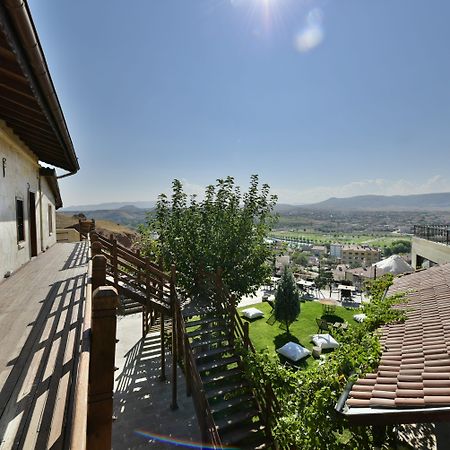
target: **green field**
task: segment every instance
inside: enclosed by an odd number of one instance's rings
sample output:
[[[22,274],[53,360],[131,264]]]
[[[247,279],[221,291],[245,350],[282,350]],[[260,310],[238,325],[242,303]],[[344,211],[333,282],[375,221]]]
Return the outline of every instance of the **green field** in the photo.
[[[309,338],[318,332],[316,318],[323,317],[322,306],[319,302],[309,301],[301,304],[301,312],[299,318],[290,327],[291,336],[289,336],[283,326],[277,321],[271,326],[267,321],[271,315],[271,309],[270,305],[266,303],[261,303],[254,306],[265,313],[264,318],[254,320],[249,322],[250,337],[257,351],[261,351],[267,348],[270,354],[273,358],[280,359],[275,350],[291,340],[311,350],[313,345]],[[354,323],[353,315],[357,312],[353,309],[348,309],[338,306],[334,315],[328,320],[339,322],[347,321],[350,325]],[[314,364],[314,359],[310,356],[303,360],[304,367]],[[247,307],[237,309],[240,311]]]
[[[393,242],[400,240],[411,240],[411,236],[398,234],[379,234],[375,233],[371,234],[360,234],[356,233],[352,234],[331,234],[309,231],[275,231],[269,236],[283,239],[284,238],[296,238],[306,242],[317,244],[329,244],[333,243],[348,244],[358,244],[369,245],[375,247],[380,247],[387,246]]]

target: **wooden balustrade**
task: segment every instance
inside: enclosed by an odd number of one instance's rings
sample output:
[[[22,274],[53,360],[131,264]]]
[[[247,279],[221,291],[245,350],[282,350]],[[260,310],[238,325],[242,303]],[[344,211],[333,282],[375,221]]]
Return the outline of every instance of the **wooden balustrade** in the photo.
[[[187,394],[192,396],[198,420],[202,438],[202,442],[207,443],[214,449],[222,449],[223,447],[221,440],[214,421],[213,416],[208,403],[201,378],[197,368],[194,355],[188,337],[186,330],[185,325],[180,306],[179,301],[174,302],[175,315],[179,334],[182,338],[182,345],[180,349],[180,353],[182,357],[184,366],[186,380]]]
[[[262,415],[261,419],[265,425],[265,430],[269,443],[273,439],[270,431],[280,414],[281,409],[280,405],[270,384],[263,373],[260,373],[259,376],[253,378],[260,380],[259,384],[253,388],[254,396],[258,404]],[[235,306],[236,301],[234,297],[230,296],[227,308],[230,312],[230,317],[233,324],[232,328],[235,340],[240,341],[245,351],[256,353],[255,349],[249,335],[249,326],[248,322],[243,322]]]
[[[92,255],[94,251],[91,245],[88,265],[81,348],[75,385],[74,409],[72,423],[70,448],[74,450],[105,450],[111,448],[111,440],[113,393],[114,365],[116,338],[116,310],[118,303],[117,291],[113,288],[105,286],[106,276],[106,258],[100,254]]]
[[[85,290],[86,294],[84,308],[82,331],[82,338],[80,354],[75,385],[74,406],[71,431],[70,448],[74,450],[85,450],[87,447],[87,425],[88,403],[89,370],[91,350],[91,319],[92,297],[92,290],[91,286],[92,278],[92,261],[89,259],[87,275],[87,280]]]
[[[107,286],[100,286],[92,293],[92,330],[91,355],[89,369],[89,395],[87,421],[87,449],[109,450],[111,446],[113,402],[114,368],[116,336],[116,311],[119,304],[117,289]],[[97,256],[93,258],[95,267],[95,259],[102,256]]]

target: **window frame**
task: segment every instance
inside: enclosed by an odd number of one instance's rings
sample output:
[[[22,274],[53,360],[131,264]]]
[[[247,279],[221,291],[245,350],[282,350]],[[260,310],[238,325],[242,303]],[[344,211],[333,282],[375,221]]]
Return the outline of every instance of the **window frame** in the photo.
[[[53,209],[52,204],[49,203],[47,208],[48,230],[49,236],[52,236],[53,234]]]
[[[17,196],[15,198],[16,221],[17,244],[22,243],[26,241],[25,218],[25,202],[23,197]],[[21,204],[21,216],[19,213],[19,201]]]

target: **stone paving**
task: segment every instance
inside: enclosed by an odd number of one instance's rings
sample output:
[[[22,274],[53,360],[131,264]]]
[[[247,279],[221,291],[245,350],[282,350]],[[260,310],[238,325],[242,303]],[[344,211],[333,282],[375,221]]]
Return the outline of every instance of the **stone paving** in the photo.
[[[158,450],[179,449],[179,445],[163,441],[169,439],[191,442],[200,442],[201,438],[193,403],[192,398],[186,396],[185,379],[180,369],[178,373],[178,409],[174,411],[170,410],[171,398],[171,382],[167,381],[160,381],[160,340],[158,332],[150,332],[143,342],[141,338],[141,314],[135,314],[118,318],[118,342],[116,352],[116,364],[119,368],[116,372],[114,402],[114,414],[116,419],[113,423],[112,448],[116,450],[153,448]],[[168,381],[171,375],[171,356],[169,352],[166,356],[166,374]]]

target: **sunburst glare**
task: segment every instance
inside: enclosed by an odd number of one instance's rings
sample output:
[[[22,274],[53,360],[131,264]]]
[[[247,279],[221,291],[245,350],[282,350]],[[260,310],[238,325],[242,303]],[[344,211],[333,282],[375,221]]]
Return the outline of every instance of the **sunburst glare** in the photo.
[[[248,23],[255,35],[259,35],[262,32],[269,33],[275,29],[282,29],[284,24],[284,13],[290,0],[229,0],[231,5],[243,11],[247,16]]]

